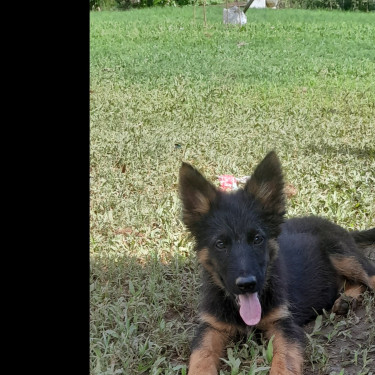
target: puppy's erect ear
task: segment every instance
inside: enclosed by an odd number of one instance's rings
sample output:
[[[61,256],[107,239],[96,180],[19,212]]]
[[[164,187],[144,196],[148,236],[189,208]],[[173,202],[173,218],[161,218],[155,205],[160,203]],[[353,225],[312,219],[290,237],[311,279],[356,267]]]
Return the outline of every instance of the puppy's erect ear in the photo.
[[[185,224],[190,230],[194,229],[195,225],[199,222],[203,215],[207,214],[216,198],[217,194],[216,188],[209,182],[194,168],[190,164],[182,163],[179,174],[179,185],[180,195],[183,205],[183,220]]]
[[[262,209],[268,213],[283,215],[285,211],[284,184],[280,162],[275,152],[271,150],[256,168],[253,174],[246,184],[244,190],[246,191],[261,203]]]

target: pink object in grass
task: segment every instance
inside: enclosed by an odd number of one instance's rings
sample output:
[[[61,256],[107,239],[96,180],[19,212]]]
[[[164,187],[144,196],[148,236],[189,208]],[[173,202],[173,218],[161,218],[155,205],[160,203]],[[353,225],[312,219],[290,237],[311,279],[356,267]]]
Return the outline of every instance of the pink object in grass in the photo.
[[[220,175],[218,177],[220,185],[220,189],[221,189],[225,191],[235,190],[238,188],[237,183],[237,179],[232,175]]]

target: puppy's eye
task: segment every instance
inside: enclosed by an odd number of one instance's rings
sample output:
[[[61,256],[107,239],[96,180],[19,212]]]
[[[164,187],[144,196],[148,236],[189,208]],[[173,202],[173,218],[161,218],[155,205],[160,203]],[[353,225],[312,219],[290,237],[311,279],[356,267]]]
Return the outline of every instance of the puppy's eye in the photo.
[[[258,245],[262,243],[263,242],[263,238],[262,236],[257,234],[258,235],[255,235],[253,242],[256,245]]]
[[[219,249],[224,249],[225,247],[225,245],[223,241],[221,240],[217,240],[215,244],[215,247]]]

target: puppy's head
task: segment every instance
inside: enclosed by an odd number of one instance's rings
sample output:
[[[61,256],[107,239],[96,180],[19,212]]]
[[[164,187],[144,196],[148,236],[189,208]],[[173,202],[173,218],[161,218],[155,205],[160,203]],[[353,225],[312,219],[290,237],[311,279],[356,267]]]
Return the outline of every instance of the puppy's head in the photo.
[[[211,277],[212,281],[238,303],[240,315],[247,325],[256,325],[261,317],[261,309],[259,298],[265,285],[267,277],[267,268],[276,256],[277,252],[277,244],[276,239],[279,234],[285,211],[285,203],[283,191],[284,186],[280,163],[275,153],[271,151],[256,168],[253,174],[243,189],[228,193],[220,191],[202,176],[197,170],[187,163],[183,163],[180,169],[179,185],[181,198],[183,206],[183,220],[196,242],[196,248],[200,262]]]

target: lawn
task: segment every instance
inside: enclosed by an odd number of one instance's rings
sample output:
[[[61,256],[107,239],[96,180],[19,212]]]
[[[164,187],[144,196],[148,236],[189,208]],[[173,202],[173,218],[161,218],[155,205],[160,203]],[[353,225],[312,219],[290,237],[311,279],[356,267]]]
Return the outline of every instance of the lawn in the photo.
[[[272,149],[276,150],[282,163],[286,181],[294,186],[297,193],[288,200],[288,216],[317,214],[328,218],[350,230],[375,227],[375,14],[355,12],[251,9],[247,12],[248,22],[244,27],[222,25],[222,6],[210,6],[207,10],[207,27],[204,27],[202,8],[177,8],[169,7],[117,12],[90,12],[90,370],[91,374],[185,374],[190,351],[189,344],[195,330],[199,284],[199,267],[193,252],[193,245],[181,221],[181,209],[178,193],[178,171],[182,160],[192,163],[217,185],[217,174],[232,174],[238,177],[249,175],[256,164]],[[342,319],[327,312],[306,328],[309,344],[306,350],[306,374],[375,374],[375,330],[374,295],[367,292],[361,307]],[[231,343],[222,362],[221,374],[266,374],[269,367],[269,353],[250,336],[241,343]]]

